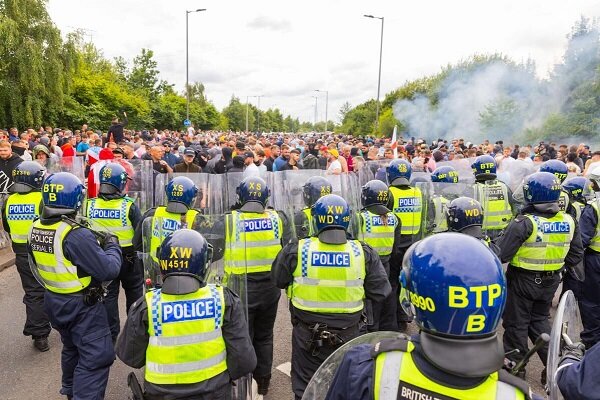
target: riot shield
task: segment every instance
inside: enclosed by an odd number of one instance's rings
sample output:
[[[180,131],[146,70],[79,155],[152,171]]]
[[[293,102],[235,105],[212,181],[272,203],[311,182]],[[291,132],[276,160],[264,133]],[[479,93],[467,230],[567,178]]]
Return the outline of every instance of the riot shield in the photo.
[[[165,174],[158,175],[156,178],[155,191],[155,198],[156,204],[166,204],[167,200],[165,188],[169,181],[173,178],[181,176],[185,176],[194,182],[199,191],[194,204],[191,207],[206,212],[212,211],[212,204],[210,203],[209,186],[209,177],[210,175],[202,173],[174,173],[170,176]]]
[[[462,196],[470,197],[474,197],[474,189],[473,184],[465,183],[445,183],[439,182],[423,183],[421,182],[416,185],[421,190],[423,197],[423,209],[421,223],[421,230],[420,235],[417,239],[437,233],[448,231],[447,218],[447,208],[450,202],[455,199]]]
[[[468,159],[455,159],[451,161],[445,161],[437,162],[436,167],[438,168],[442,166],[450,166],[454,168],[458,172],[459,178],[459,182],[468,183],[474,183],[475,179],[472,172],[471,163]]]
[[[48,174],[60,172],[67,172],[71,173],[81,180],[81,182],[85,183],[87,178],[85,171],[85,161],[84,157],[63,157],[55,161],[51,160],[46,164],[46,168],[48,172]]]
[[[549,399],[553,400],[564,399],[557,385],[556,376],[559,361],[562,355],[562,350],[565,344],[570,344],[580,342],[580,333],[583,329],[583,325],[581,319],[577,302],[571,290],[564,293],[559,303],[553,322],[549,345],[547,365],[547,390],[549,394]]]
[[[153,193],[153,176],[152,161],[138,159],[128,160],[123,160],[114,160],[124,167],[130,179],[127,184],[126,191],[128,197],[132,198],[142,213],[154,206],[152,193]]]
[[[304,198],[304,186],[311,177],[323,175],[324,171],[318,170],[286,170],[273,173],[274,177],[274,185],[271,191],[271,196],[273,200],[273,207],[278,210],[288,209],[294,212],[307,208]]]
[[[347,352],[358,345],[367,344],[376,344],[383,340],[401,337],[402,333],[387,331],[381,331],[366,334],[353,339],[339,348],[324,361],[315,373],[308,384],[302,398],[304,400],[321,400],[325,399],[337,370]]]

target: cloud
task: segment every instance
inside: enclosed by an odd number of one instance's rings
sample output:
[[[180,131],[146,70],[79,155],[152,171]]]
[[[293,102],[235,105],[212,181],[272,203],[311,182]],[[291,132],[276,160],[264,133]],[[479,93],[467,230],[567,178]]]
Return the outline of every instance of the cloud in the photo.
[[[264,29],[274,31],[286,32],[291,30],[291,22],[287,20],[283,19],[278,19],[270,17],[264,16],[258,16],[252,20],[247,23],[247,28],[258,29]]]

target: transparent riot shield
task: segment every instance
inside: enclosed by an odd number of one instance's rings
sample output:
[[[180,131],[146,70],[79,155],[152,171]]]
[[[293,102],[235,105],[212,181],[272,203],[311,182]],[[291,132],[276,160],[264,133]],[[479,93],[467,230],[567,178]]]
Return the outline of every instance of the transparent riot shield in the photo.
[[[51,160],[47,163],[46,168],[49,174],[53,173],[62,172],[67,172],[71,173],[79,178],[82,182],[86,182],[87,177],[85,173],[85,158],[80,156],[74,157],[63,157],[57,160],[58,161]]]
[[[154,206],[152,192],[153,194],[153,179],[154,175],[151,161],[138,159],[130,160],[113,160],[123,166],[128,174],[129,179],[125,189],[128,196],[133,199],[142,213]]]
[[[448,230],[447,219],[447,208],[450,202],[455,199],[462,196],[470,197],[474,197],[474,188],[473,184],[465,183],[451,183],[431,182],[429,183],[417,183],[417,187],[421,190],[423,197],[423,209],[421,223],[421,231],[420,238],[434,234],[444,232]]]
[[[315,373],[308,384],[302,398],[304,400],[321,400],[325,399],[337,370],[341,363],[346,353],[353,348],[359,345],[366,344],[376,344],[383,340],[403,337],[402,333],[387,331],[383,331],[365,334],[350,341],[339,348],[324,361]]]
[[[564,399],[557,385],[556,377],[556,373],[564,345],[580,342],[580,334],[583,329],[579,308],[573,292],[569,290],[563,294],[559,303],[553,322],[549,345],[547,365],[547,386],[550,400]]]
[[[156,176],[155,195],[155,200],[157,205],[163,205],[167,203],[167,200],[165,188],[170,180],[176,177],[183,176],[188,178],[193,181],[199,191],[194,204],[193,204],[192,208],[206,212],[210,212],[212,204],[209,202],[211,201],[209,193],[209,174],[201,173],[173,173],[171,176],[163,174]]]
[[[450,166],[454,168],[458,172],[459,176],[459,182],[468,183],[474,183],[475,179],[472,171],[471,164],[468,159],[455,159],[451,161],[444,161],[435,163],[437,168],[444,166]]]
[[[509,187],[503,182],[496,179],[475,184],[474,190],[475,200],[479,201],[482,207],[484,216],[482,229],[484,233],[493,240],[499,236],[512,220],[513,216],[512,203],[510,197]]]

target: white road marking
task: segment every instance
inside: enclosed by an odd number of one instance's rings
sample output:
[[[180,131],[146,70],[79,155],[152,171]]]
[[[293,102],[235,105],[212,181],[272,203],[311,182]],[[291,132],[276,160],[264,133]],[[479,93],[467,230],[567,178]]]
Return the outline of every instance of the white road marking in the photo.
[[[291,362],[284,362],[275,368],[289,377],[291,376]]]

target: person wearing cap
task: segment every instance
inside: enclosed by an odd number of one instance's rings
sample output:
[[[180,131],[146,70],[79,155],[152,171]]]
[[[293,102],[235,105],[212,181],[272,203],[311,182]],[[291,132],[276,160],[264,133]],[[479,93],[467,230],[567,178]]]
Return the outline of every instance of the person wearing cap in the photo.
[[[168,165],[172,168],[177,164],[181,162],[181,158],[171,152],[172,147],[172,143],[168,141],[164,141],[163,144],[164,149],[164,153],[162,157],[163,160],[167,162]]]
[[[290,311],[293,328],[292,335],[292,364],[291,371],[292,387],[296,400],[300,400],[310,379],[327,357],[343,344],[358,336],[366,299],[381,303],[392,291],[384,268],[376,251],[367,244],[348,238],[347,230],[351,219],[349,206],[341,196],[330,194],[319,198],[311,209],[318,235],[287,244],[279,253],[271,267],[271,279],[278,288],[285,289],[290,300]]]
[[[342,172],[342,167],[338,159],[340,155],[336,149],[327,149],[327,163],[326,174],[331,175],[340,175]]]
[[[290,156],[286,163],[281,169],[282,171],[285,170],[296,170],[301,169],[301,167],[299,163],[300,159],[300,155],[301,153],[299,149],[294,148],[290,152]]]
[[[195,155],[196,157],[196,152],[190,146],[184,150],[183,155],[183,162],[176,164],[173,168],[174,173],[199,173],[203,171],[198,165],[194,163]]]
[[[50,153],[47,147],[43,145],[36,145],[33,149],[33,159],[41,165],[46,168],[50,165],[47,164],[49,164],[48,160],[50,157]]]
[[[247,151],[243,154],[244,156],[244,162],[245,166],[243,174],[244,178],[251,176],[260,176],[260,172],[259,169],[254,162],[255,157],[253,152],[251,151]]]

